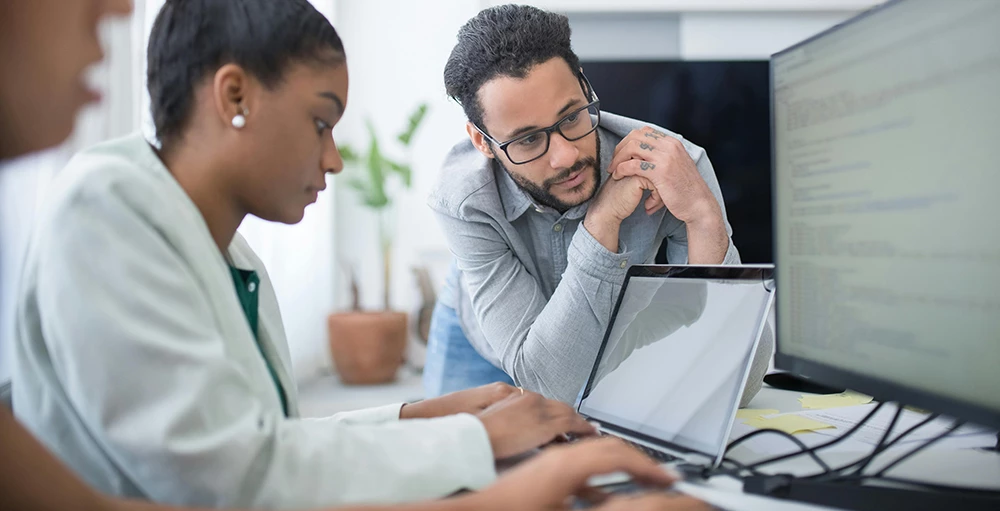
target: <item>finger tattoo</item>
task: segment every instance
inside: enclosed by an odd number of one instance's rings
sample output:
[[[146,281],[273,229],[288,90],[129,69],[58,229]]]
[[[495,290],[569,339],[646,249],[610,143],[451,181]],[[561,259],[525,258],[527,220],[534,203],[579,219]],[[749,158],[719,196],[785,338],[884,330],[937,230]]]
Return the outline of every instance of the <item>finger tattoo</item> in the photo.
[[[646,171],[655,169],[656,165],[652,163],[644,161],[640,163],[640,166],[641,170]]]

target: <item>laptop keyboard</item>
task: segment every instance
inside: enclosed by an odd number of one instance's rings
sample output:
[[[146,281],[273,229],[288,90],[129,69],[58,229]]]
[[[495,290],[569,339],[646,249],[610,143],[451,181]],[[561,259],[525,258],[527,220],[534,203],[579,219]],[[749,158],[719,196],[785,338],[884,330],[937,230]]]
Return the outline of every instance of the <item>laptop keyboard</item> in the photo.
[[[680,459],[680,458],[665,452],[657,450],[636,442],[634,442],[624,438],[618,437],[619,438],[642,452],[648,456],[662,463],[672,462]],[[601,433],[602,437],[605,433]]]
[[[677,461],[679,458],[668,453],[650,448],[641,444],[633,442],[628,442],[632,445],[654,459],[663,463]]]

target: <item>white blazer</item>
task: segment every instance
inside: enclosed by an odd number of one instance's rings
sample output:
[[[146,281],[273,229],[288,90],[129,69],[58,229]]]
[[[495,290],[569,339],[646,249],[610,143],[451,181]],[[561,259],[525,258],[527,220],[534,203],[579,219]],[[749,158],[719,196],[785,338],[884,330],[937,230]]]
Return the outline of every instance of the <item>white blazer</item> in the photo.
[[[431,420],[398,420],[400,404],[317,419],[299,419],[287,344],[273,288],[259,259],[237,233],[228,254],[236,266],[259,274],[259,350],[236,294],[233,279],[198,210],[140,134],[98,145],[77,155],[57,178],[58,187],[29,250],[18,302],[14,391],[15,413],[34,433],[90,484],[107,493],[179,504],[281,508],[300,508],[359,502],[387,503],[441,497],[462,488],[479,489],[495,480],[494,462],[486,430],[471,414]],[[288,399],[290,418],[284,417],[278,392],[260,351],[270,359]]]

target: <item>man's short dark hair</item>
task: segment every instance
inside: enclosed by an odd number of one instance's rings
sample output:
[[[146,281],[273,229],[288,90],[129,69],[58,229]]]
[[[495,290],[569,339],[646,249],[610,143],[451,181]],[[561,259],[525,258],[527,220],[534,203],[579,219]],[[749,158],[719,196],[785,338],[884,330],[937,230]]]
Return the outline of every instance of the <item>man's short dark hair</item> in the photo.
[[[192,113],[195,87],[204,78],[226,64],[232,63],[240,66],[270,89],[280,83],[289,65],[296,62],[340,64],[345,59],[342,41],[329,21],[306,0],[167,0],[156,18],[149,38],[147,79],[153,118],[158,139],[165,144],[179,136]]]
[[[479,89],[486,83],[499,76],[524,78],[533,67],[557,57],[564,59],[575,74],[579,68],[579,59],[570,47],[571,31],[567,17],[533,7],[520,5],[503,5],[483,10],[463,26],[458,33],[458,41],[451,54],[444,69],[444,80],[447,94],[461,104],[469,120],[483,129],[483,111],[478,96]]]

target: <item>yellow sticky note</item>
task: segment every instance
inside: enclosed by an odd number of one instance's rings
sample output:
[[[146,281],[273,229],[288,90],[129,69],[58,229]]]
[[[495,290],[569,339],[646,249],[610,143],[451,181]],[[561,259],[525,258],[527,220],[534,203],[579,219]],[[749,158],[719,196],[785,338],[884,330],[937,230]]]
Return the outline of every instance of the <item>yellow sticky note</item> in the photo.
[[[825,395],[804,395],[798,398],[804,409],[825,409],[866,404],[872,402],[872,397],[850,391],[847,391],[839,394]]]
[[[749,419],[761,418],[765,416],[779,413],[779,410],[775,409],[739,409],[736,414],[736,418],[740,420]]]
[[[744,423],[750,426],[761,429],[776,429],[790,434],[794,434],[814,431],[824,429],[834,428],[834,426],[818,421],[797,415],[787,414],[775,417],[767,418],[760,417],[752,419],[745,420]]]

